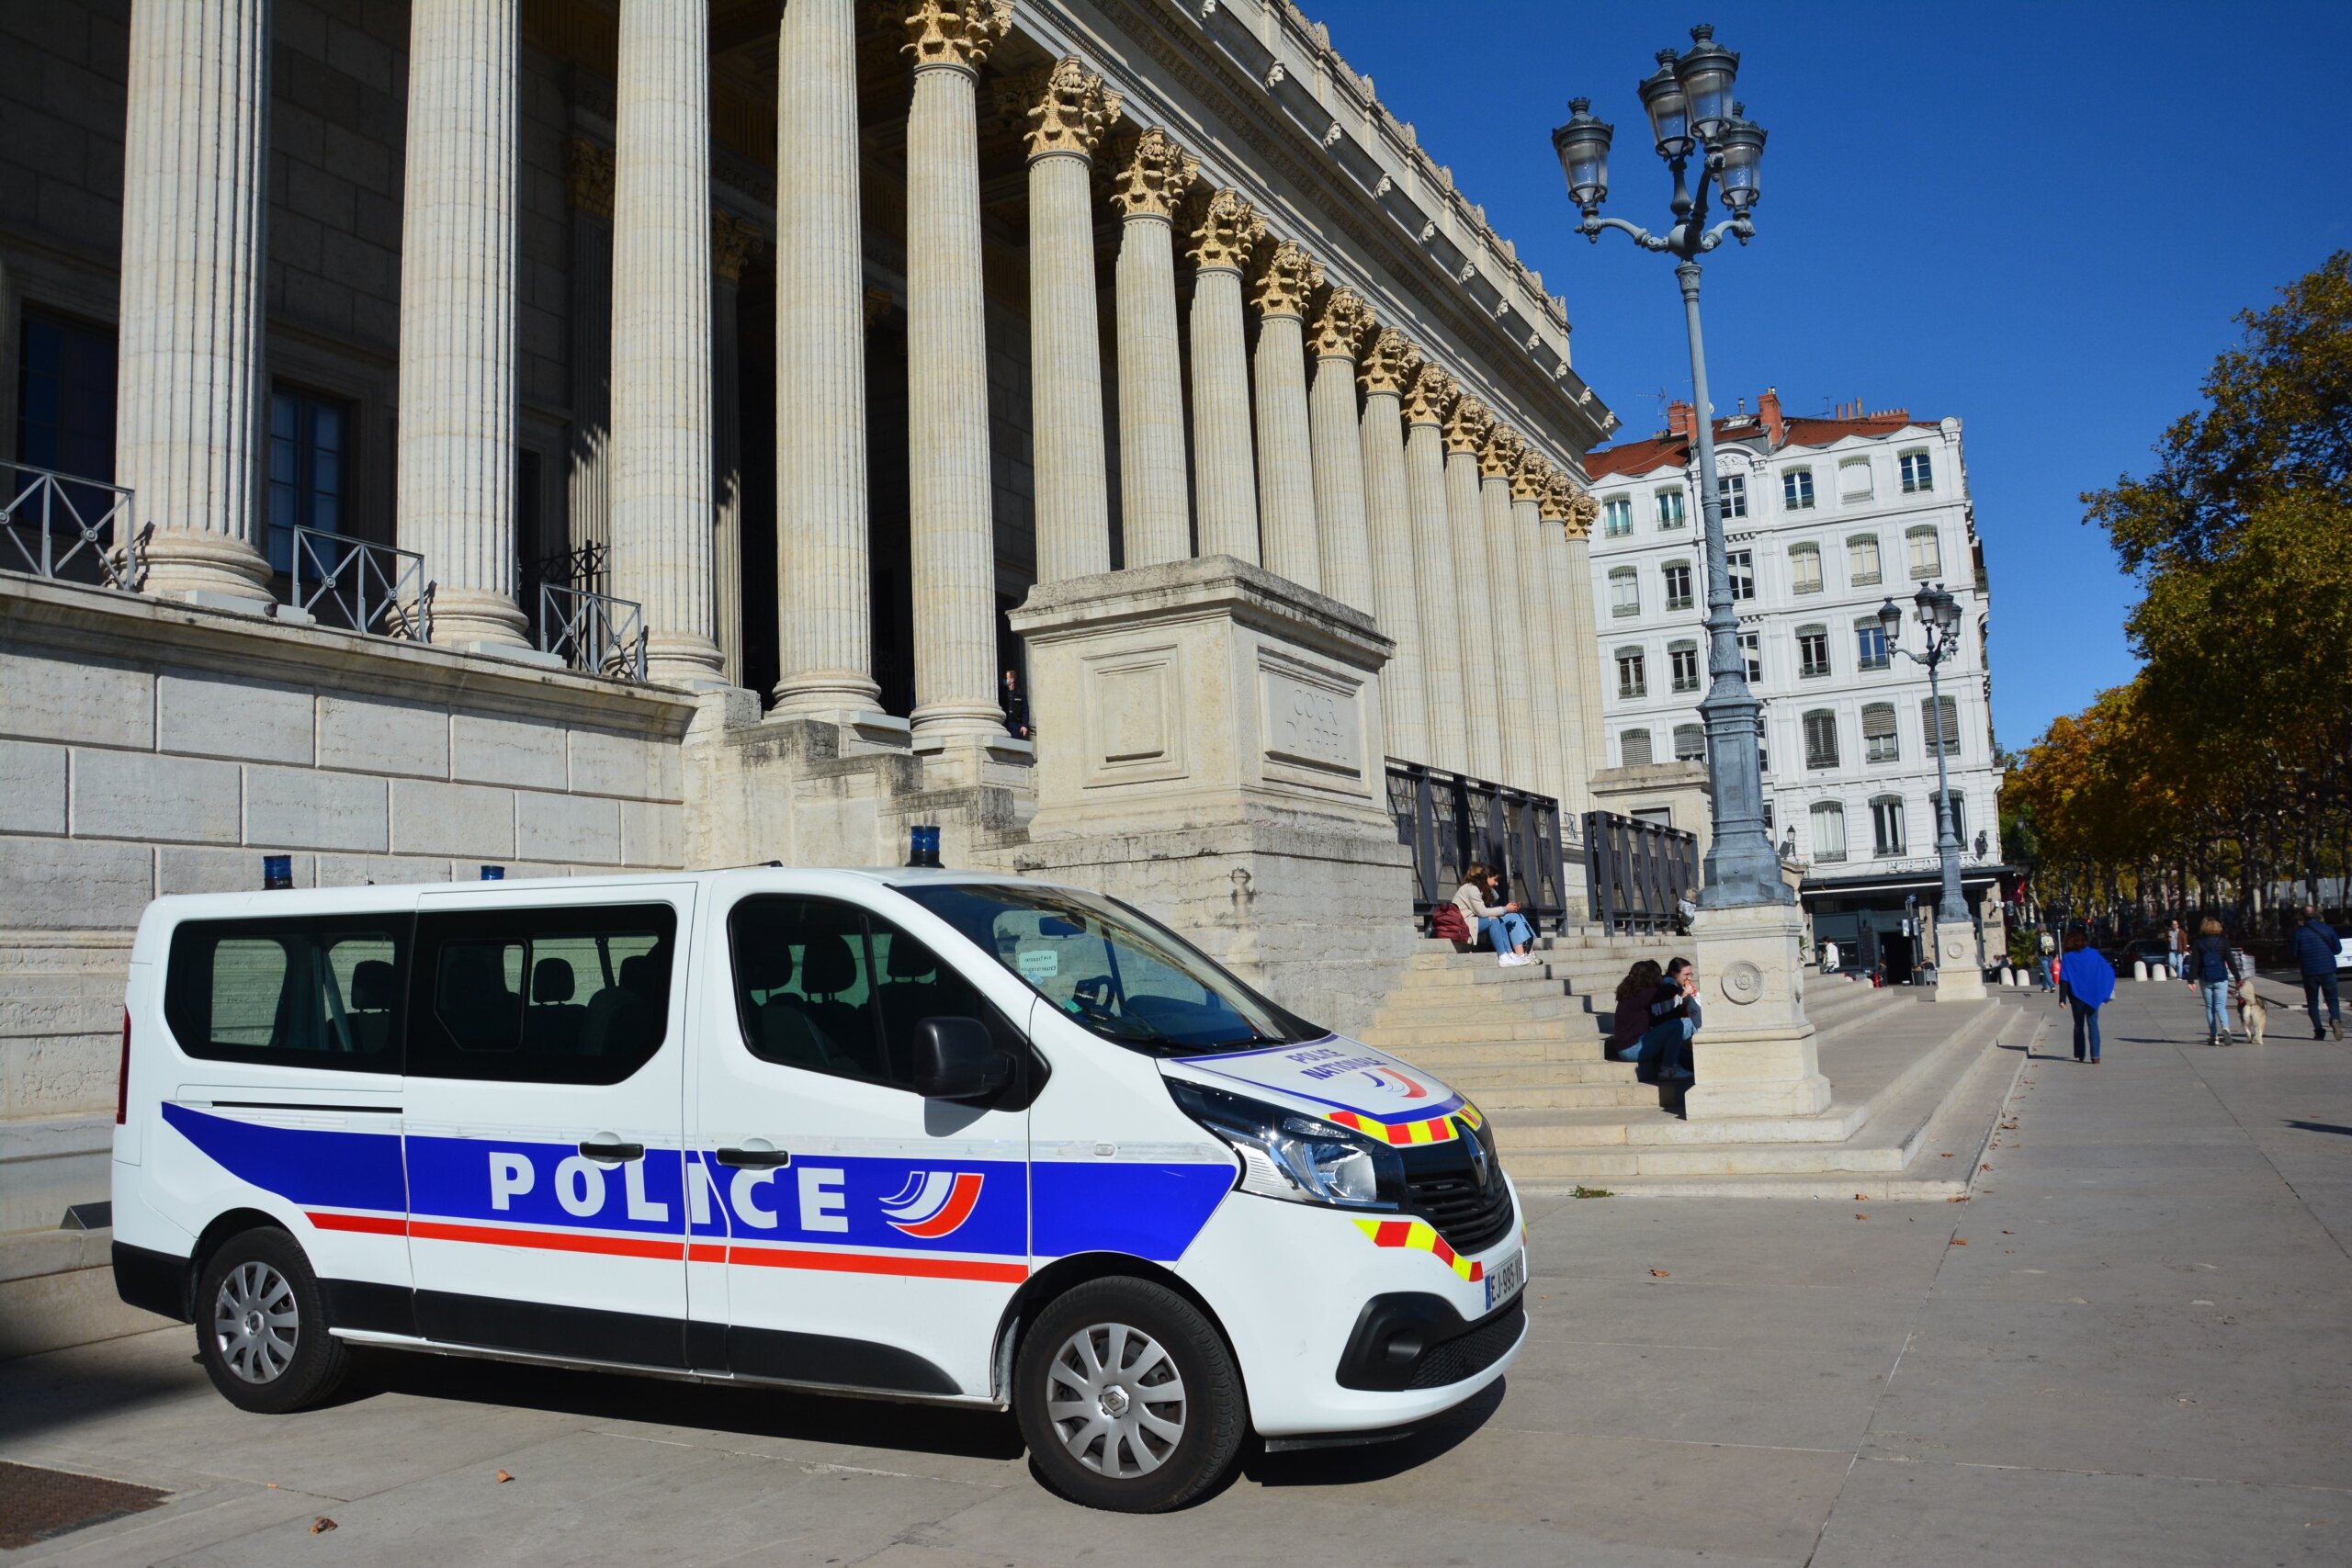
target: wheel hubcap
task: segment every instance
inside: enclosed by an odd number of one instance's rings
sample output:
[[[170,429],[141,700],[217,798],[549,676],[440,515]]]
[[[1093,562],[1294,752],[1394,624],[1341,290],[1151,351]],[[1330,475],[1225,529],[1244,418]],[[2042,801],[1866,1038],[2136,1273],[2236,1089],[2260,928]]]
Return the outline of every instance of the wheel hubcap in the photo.
[[[216,1346],[224,1364],[239,1380],[254,1384],[269,1383],[283,1373],[292,1359],[299,1335],[299,1316],[294,1294],[286,1277],[266,1263],[253,1261],[237,1266],[221,1280],[213,1312]]]
[[[1093,1325],[1071,1336],[1055,1354],[1049,1374],[1046,1412],[1069,1453],[1091,1471],[1116,1479],[1135,1478],[1157,1470],[1182,1438],[1187,1412],[1184,1386],[1172,1359],[1151,1337],[1125,1325]]]

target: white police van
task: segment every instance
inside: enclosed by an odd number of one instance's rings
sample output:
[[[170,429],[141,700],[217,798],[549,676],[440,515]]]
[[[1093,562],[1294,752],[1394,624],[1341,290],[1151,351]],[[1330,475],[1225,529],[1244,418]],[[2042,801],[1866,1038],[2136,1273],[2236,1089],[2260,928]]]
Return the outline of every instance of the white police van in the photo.
[[[115,1269],[124,1300],[196,1324],[201,1357],[220,1392],[244,1410],[286,1412],[324,1398],[356,1347],[406,1348],[1011,1409],[1046,1478],[1078,1501],[1128,1511],[1177,1506],[1216,1482],[1252,1427],[1272,1447],[1354,1439],[1408,1427],[1471,1396],[1504,1373],[1524,1336],[1525,1252],[1516,1198],[1476,1109],[1423,1071],[1306,1023],[1261,997],[1153,919],[1103,897],[1026,881],[941,872],[748,870],[600,879],[162,897],[141,922],[130,972],[114,1169]]]

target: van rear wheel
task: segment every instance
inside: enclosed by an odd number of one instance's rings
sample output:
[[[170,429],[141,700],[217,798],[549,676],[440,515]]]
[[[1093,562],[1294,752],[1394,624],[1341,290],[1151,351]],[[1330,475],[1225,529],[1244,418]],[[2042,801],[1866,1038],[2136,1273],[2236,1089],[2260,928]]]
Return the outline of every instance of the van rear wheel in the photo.
[[[201,1273],[195,1303],[199,1354],[216,1389],[233,1404],[251,1413],[279,1414],[313,1404],[332,1395],[348,1372],[348,1348],[328,1332],[319,1282],[300,1246],[282,1229],[256,1228],[232,1236],[215,1252]]]
[[[1035,1463],[1052,1486],[1075,1502],[1108,1510],[1143,1513],[1173,1509],[1194,1500],[1222,1478],[1238,1455],[1246,1425],[1246,1400],[1230,1352],[1217,1330],[1193,1304],[1162,1285],[1120,1277],[1089,1281],[1056,1299],[1042,1311],[1023,1340],[1014,1373],[1014,1409]]]

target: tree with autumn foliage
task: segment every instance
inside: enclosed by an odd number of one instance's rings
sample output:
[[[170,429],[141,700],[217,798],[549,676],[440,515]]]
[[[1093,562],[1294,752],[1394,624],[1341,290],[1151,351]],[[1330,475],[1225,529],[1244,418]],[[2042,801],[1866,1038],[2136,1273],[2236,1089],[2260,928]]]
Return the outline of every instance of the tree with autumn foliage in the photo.
[[[2352,857],[2352,256],[2340,252],[2283,290],[2278,305],[2241,314],[2244,341],[2219,358],[2203,384],[2204,407],[2176,421],[2157,446],[2155,470],[2081,498],[2143,591],[2125,626],[2143,668],[2130,684],[2103,693],[2088,710],[2054,721],[2007,784],[2037,832],[2042,897],[2120,917],[2199,905],[2233,904],[2250,928],[2270,915],[2270,887],[2299,883],[2314,898],[2319,879],[2345,875]]]

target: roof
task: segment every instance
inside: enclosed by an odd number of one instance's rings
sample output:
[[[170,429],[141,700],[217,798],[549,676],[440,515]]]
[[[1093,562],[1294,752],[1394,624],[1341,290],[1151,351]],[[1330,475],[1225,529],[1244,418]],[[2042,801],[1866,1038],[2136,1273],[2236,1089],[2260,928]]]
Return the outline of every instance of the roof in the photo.
[[[1765,418],[1753,412],[1715,419],[1713,433],[1718,445],[1762,443],[1768,455],[1792,447],[1822,447],[1848,436],[1883,436],[1917,424],[1938,423],[1913,418],[1905,409],[1836,416],[1794,416],[1780,421],[1778,440]],[[1690,436],[1679,429],[1668,429],[1649,437],[1596,449],[1586,455],[1587,473],[1596,482],[1611,476],[1642,474],[1665,467],[1686,468],[1690,460]]]

